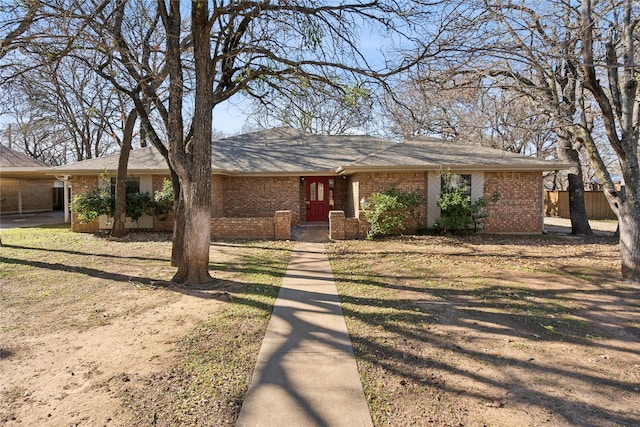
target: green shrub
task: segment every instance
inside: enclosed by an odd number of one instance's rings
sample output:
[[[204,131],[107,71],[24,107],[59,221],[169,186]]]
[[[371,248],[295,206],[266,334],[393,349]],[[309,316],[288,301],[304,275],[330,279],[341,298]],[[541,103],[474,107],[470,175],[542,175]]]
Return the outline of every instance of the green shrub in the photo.
[[[115,202],[111,196],[110,191],[106,189],[99,189],[97,188],[84,194],[79,194],[74,196],[71,205],[71,207],[76,214],[78,221],[83,224],[89,223],[95,220],[103,214],[113,218],[114,212],[114,204]]]
[[[144,214],[153,215],[155,210],[154,203],[148,193],[127,193],[126,196],[125,212],[127,217],[131,218],[132,221],[137,222]]]
[[[393,188],[384,193],[372,193],[366,206],[363,214],[370,225],[370,229],[367,235],[368,239],[385,236],[401,232],[406,229],[405,220],[412,217],[416,224],[420,224],[420,219],[419,206],[424,202],[424,197],[416,192],[404,192],[395,188]]]
[[[165,179],[162,190],[156,192],[153,199],[148,193],[131,192],[126,194],[125,212],[127,217],[136,222],[144,215],[157,215],[161,216],[166,215],[173,209],[173,189],[170,181]],[[84,224],[89,223],[97,219],[102,215],[113,218],[115,210],[115,199],[111,194],[110,189],[101,189],[97,188],[84,194],[75,195],[71,204],[71,207],[76,214],[79,222]]]
[[[173,209],[174,197],[173,187],[171,181],[167,179],[164,179],[162,189],[154,193],[154,214],[160,216],[167,216],[169,212]]]
[[[475,232],[483,226],[484,220],[487,216],[485,209],[487,203],[484,198],[480,198],[475,202],[471,203],[471,197],[461,189],[455,188],[438,196],[437,203],[441,210],[441,216],[434,223],[434,230],[441,233]],[[490,203],[496,203],[500,196],[496,191],[490,199]]]

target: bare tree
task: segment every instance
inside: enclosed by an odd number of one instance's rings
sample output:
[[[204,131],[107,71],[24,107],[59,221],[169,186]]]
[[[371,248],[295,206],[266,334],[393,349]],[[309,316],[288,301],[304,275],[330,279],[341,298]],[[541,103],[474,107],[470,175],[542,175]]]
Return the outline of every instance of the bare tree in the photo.
[[[38,17],[38,13],[42,8],[42,2],[39,0],[29,0],[22,2],[3,2],[0,6],[0,60],[8,54],[10,50],[16,49],[26,41],[21,38],[28,31],[34,22]]]
[[[480,0],[469,4],[470,11],[465,19],[459,20],[451,31],[458,31],[459,43],[441,54],[441,61],[430,68],[439,67],[438,77],[449,75],[447,80],[457,85],[476,87],[486,92],[507,91],[517,94],[522,99],[527,99],[527,109],[540,111],[535,115],[544,114],[556,135],[557,156],[561,160],[574,165],[568,172],[572,234],[592,234],[584,205],[584,182],[580,166],[578,133],[583,127],[580,119],[581,93],[579,82],[580,16],[570,3],[552,0],[531,5],[523,1],[516,2]]]
[[[589,231],[583,227],[587,215],[575,215],[574,208],[583,206],[581,199],[583,181],[579,166],[579,150],[583,147],[612,207],[619,220],[623,278],[640,281],[640,180],[638,160],[638,111],[634,32],[637,22],[638,6],[627,0],[598,3],[595,9],[590,0],[577,3],[548,0],[531,5],[525,2],[494,2],[479,0],[476,11],[469,19],[476,25],[466,28],[469,37],[449,59],[458,58],[458,62],[447,66],[457,78],[475,76],[486,90],[510,90],[528,96],[551,120],[558,139],[558,156],[576,165],[569,173],[572,225],[574,233]],[[615,153],[626,187],[626,192],[616,191],[606,164],[603,147],[596,142],[600,124],[604,127],[610,148]],[[593,103],[600,111],[596,115]]]
[[[255,99],[252,112],[249,116],[247,124],[258,129],[263,129],[281,126],[289,126],[309,133],[331,135],[341,134],[362,129],[372,120],[373,102],[371,91],[356,83],[344,85],[340,84],[334,85],[319,84],[311,85],[303,78],[296,82],[292,82],[294,89],[288,94],[273,93],[274,96],[262,96]]]
[[[444,139],[483,145],[512,152],[545,158],[553,154],[555,147],[555,136],[552,131],[550,119],[535,106],[528,97],[521,94],[507,91],[485,91],[475,85],[450,84],[446,79],[441,80],[432,74],[423,78],[416,76],[395,86],[392,96],[387,96],[384,111],[390,133],[393,137],[408,138],[418,135],[426,135],[437,136]]]
[[[22,152],[33,158],[44,162],[49,165],[55,166],[67,163],[68,151],[71,147],[70,137],[63,126],[59,124],[54,116],[41,109],[43,103],[35,103],[19,88],[5,86],[3,94],[5,95],[4,108],[4,123],[0,131],[0,137],[5,145]]]
[[[638,131],[640,124],[640,112],[637,91],[638,85],[635,38],[638,10],[630,0],[612,4],[612,9],[608,4],[595,11],[591,0],[583,0],[581,11],[582,25],[583,85],[593,96],[602,116],[609,144],[617,156],[626,191],[622,192],[616,190],[600,151],[586,126],[580,136],[597,175],[604,187],[606,196],[619,221],[620,245],[623,278],[640,283],[640,165],[638,161]],[[608,84],[603,86],[599,77],[605,78]]]
[[[49,127],[49,133],[59,136],[54,140],[44,139],[39,141],[37,150],[44,152],[44,147],[54,144],[56,148],[56,159],[44,160],[50,163],[65,163],[98,157],[116,152],[118,142],[111,130],[115,127],[122,129],[122,112],[124,108],[120,103],[122,99],[102,80],[79,62],[67,57],[51,60],[41,52],[25,56],[21,65],[14,65],[15,77],[4,85],[5,90],[12,92],[13,98],[6,106],[5,121],[14,129],[23,132],[32,132],[36,124]],[[25,146],[25,152],[30,153],[29,147]]]

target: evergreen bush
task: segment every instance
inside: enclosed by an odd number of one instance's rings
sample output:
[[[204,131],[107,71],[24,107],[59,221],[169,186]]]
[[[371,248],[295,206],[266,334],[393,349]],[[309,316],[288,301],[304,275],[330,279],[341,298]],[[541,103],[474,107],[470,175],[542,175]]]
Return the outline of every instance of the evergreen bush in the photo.
[[[410,217],[415,221],[416,225],[420,223],[420,219],[419,206],[424,202],[424,197],[416,192],[406,192],[393,188],[384,193],[372,193],[363,214],[370,225],[370,229],[367,235],[368,239],[385,236],[402,232],[406,229],[405,220]]]

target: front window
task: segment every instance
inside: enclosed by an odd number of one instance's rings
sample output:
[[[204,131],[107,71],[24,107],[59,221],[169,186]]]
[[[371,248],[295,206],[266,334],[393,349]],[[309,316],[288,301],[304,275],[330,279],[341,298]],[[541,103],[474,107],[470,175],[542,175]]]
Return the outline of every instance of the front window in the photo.
[[[140,177],[127,177],[126,182],[126,194],[140,193]],[[115,177],[111,177],[111,196],[115,198],[116,179]]]
[[[443,174],[441,177],[441,193],[444,194],[452,192],[454,190],[461,190],[462,193],[470,197],[471,195],[471,174]]]

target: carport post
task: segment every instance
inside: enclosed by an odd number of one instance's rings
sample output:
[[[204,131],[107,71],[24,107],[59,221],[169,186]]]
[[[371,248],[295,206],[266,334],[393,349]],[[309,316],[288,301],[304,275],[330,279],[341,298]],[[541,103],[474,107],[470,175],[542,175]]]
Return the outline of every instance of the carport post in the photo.
[[[64,195],[63,194],[64,213],[64,217],[65,223],[69,223],[70,222],[69,213],[69,193],[68,191],[69,187],[68,182],[69,184],[68,177],[64,178],[68,178],[63,181]]]
[[[63,182],[63,201],[64,217],[65,223],[70,223],[70,215],[69,186],[69,180],[70,176],[66,175],[60,176],[56,175],[55,178],[58,180]]]

